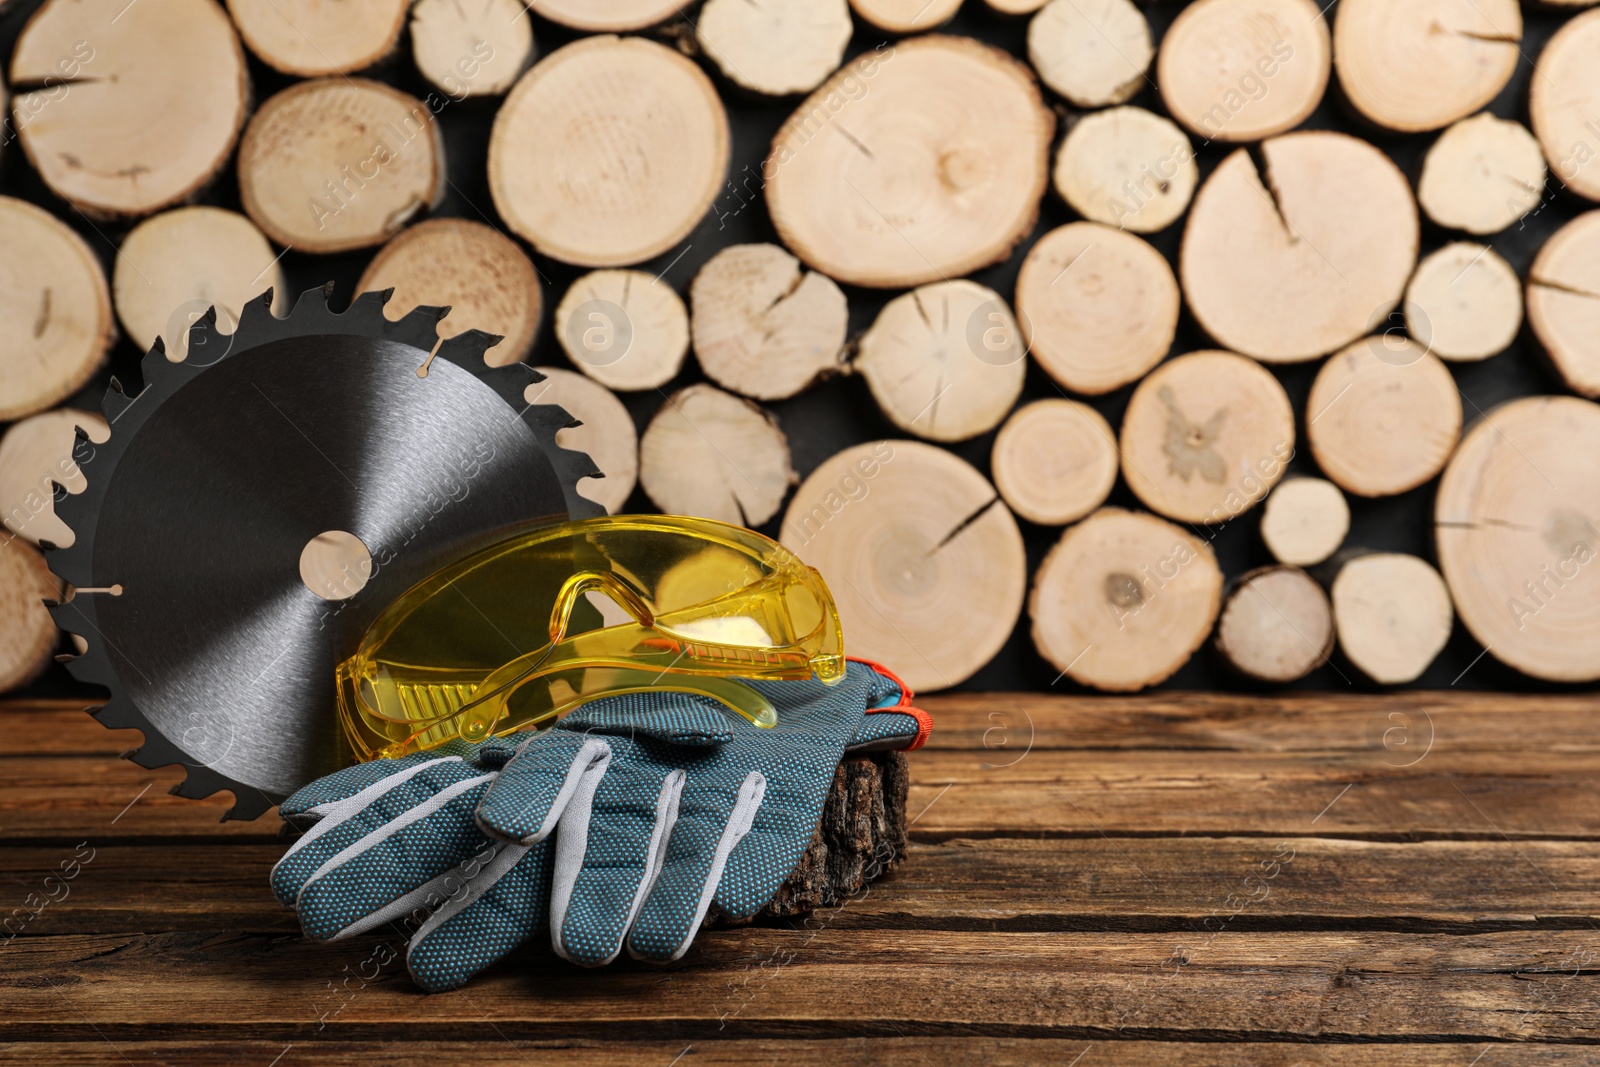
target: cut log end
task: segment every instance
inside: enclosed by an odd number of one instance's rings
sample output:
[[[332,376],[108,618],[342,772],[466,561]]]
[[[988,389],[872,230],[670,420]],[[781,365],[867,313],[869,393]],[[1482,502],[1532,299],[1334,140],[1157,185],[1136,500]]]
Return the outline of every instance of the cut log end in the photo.
[[[723,184],[730,154],[727,115],[709,77],[692,61],[665,46],[639,37],[598,36],[579,39],[546,57],[519,80],[496,115],[489,146],[488,179],[494,203],[509,227],[542,253],[567,263],[593,268],[636,264],[673,248],[703,218]]]
[[[527,385],[523,399],[530,404],[554,404],[562,407],[581,424],[557,431],[556,442],[558,446],[587,454],[603,477],[580,479],[577,485],[579,495],[600,504],[611,514],[618,514],[633,491],[638,477],[638,436],[631,416],[619,399],[603,386],[583,375],[561,368],[537,367],[544,380]]]
[[[1546,170],[1539,144],[1528,130],[1518,122],[1500,119],[1486,112],[1454,123],[1440,135],[1425,157],[1417,191],[1418,201],[1424,212],[1439,225],[1479,235],[1498,233],[1538,206],[1545,186]]]
[[[47,542],[63,549],[73,544],[76,534],[54,514],[54,492],[57,484],[70,493],[81,493],[87,485],[78,463],[92,457],[94,445],[107,442],[111,430],[102,415],[65,408],[41,413],[11,425],[0,439],[0,520],[10,532],[35,544]]]
[[[0,693],[22,686],[36,678],[50,663],[57,644],[58,631],[44,603],[45,598],[58,599],[62,593],[62,585],[46,564],[40,551],[19,537],[0,536]]]
[[[274,313],[282,314],[288,303],[287,287],[278,256],[260,230],[246,216],[214,207],[185,207],[155,215],[136,226],[120,244],[113,273],[113,292],[117,314],[129,338],[145,352],[160,339],[170,360],[181,361],[187,357],[190,325],[214,307],[218,329],[227,335],[235,331],[243,305],[270,289],[274,292]]]
[[[782,524],[781,542],[823,575],[836,601],[852,654],[891,665],[913,690],[928,691],[957,685],[981,669],[1004,645],[1020,612],[1027,580],[1024,546],[1017,524],[988,481],[967,463],[944,449],[912,441],[879,441],[849,448],[822,463],[797,489]]]
[[[1106,507],[1066,531],[1038,569],[1029,603],[1034,644],[1045,659],[1077,683],[1108,691],[1132,692],[1161,682],[1178,670],[1205,641],[1218,614],[1223,581],[1210,546],[1183,529],[1147,514]]]
[[[962,275],[1004,259],[1033,226],[1048,179],[1048,154],[1055,123],[1028,68],[1006,53],[969,38],[933,35],[896,43],[892,51],[874,50],[847,64],[801,104],[776,135],[765,169],[765,195],[774,226],[786,247],[815,268],[841,282],[884,288],[908,287]],[[903,205],[917,205],[911,214],[903,214]]]
[[[396,319],[420,305],[451,308],[450,314],[439,322],[439,335],[445,339],[474,328],[503,338],[485,353],[486,361],[497,367],[524,360],[532,346],[540,318],[542,301],[536,269],[519,247],[491,227],[470,220],[443,218],[425,221],[398,234],[379,251],[358,281],[358,292],[394,289],[385,314]]]
[[[1558,374],[1573,391],[1590,398],[1600,396],[1600,211],[1591,211],[1569,222],[1548,239],[1529,268],[1526,296],[1527,316],[1531,326]]]
[[[617,33],[641,30],[657,25],[678,13],[682,7],[681,0],[534,0],[528,6],[533,13],[570,28],[584,31]]]
[[[1261,522],[1261,536],[1267,548],[1280,563],[1302,567],[1312,566],[1330,558],[1342,545],[1350,527],[1350,510],[1344,495],[1335,484],[1320,478],[1298,477],[1287,479],[1271,493],[1263,510]]]
[[[1113,0],[1085,6],[1071,0],[1052,0],[1030,21],[1027,46],[1029,58],[1045,84],[1079,108],[1094,108],[1123,103],[1133,97],[1148,82],[1147,72],[1155,53],[1148,22],[1131,0]],[[1000,0],[1014,4],[1018,0]]]
[[[1115,433],[1103,417],[1088,405],[1055,397],[1028,404],[1010,417],[997,435],[991,457],[991,471],[998,490],[1012,510],[1027,520],[1046,525],[1064,525],[1087,515],[1102,504],[1113,487],[1119,467]]]
[[[1295,446],[1294,416],[1289,398],[1275,377],[1258,363],[1228,352],[1187,353],[1164,364],[1137,386],[1128,404],[1121,429],[1122,473],[1135,494],[1154,511],[1177,520],[1194,523],[1222,523],[1258,504],[1282,477]]]
[[[1257,140],[1292,129],[1308,117],[1322,99],[1329,78],[1331,52],[1327,21],[1313,0],[1201,0],[1184,8],[1163,37],[1157,65],[1157,81],[1169,114],[1203,139],[1236,142]]]
[[[1298,567],[1277,566],[1258,569],[1243,576],[1229,596],[1218,623],[1215,644],[1218,653],[1238,672],[1257,681],[1281,685],[1298,680],[1325,663],[1334,645],[1334,623],[1329,599],[1318,583]]]
[[[788,918],[822,909],[842,906],[871,883],[893,871],[906,852],[908,823],[906,807],[909,779],[908,759],[902,752],[886,752],[844,759],[838,768],[818,826],[803,857],[771,902],[758,913],[755,920]],[[734,925],[719,914],[711,925]]]
[[[428,81],[454,100],[505,94],[532,61],[534,52],[533,25],[521,0],[483,0],[465,5],[449,0],[419,0],[411,10],[410,31],[413,57],[418,69]]]
[[[606,387],[621,391],[656,389],[673,379],[682,367],[691,338],[688,312],[675,290],[652,274],[630,270],[600,270],[582,276],[571,285],[555,312],[554,324],[557,340],[574,366]]]
[[[378,245],[439,203],[445,185],[444,142],[433,112],[421,101],[377,81],[336,77],[298,83],[268,99],[252,118],[239,148],[238,167],[241,201],[252,220],[275,241],[304,252],[331,253]],[[378,140],[373,131],[381,129],[388,135]]]
[[[1340,5],[1334,28],[1334,57],[1340,83],[1349,102],[1366,118],[1387,129],[1411,133],[1437,129],[1475,112],[1493,100],[1513,75],[1520,52],[1522,17],[1517,0],[1423,0],[1399,5],[1383,0],[1354,0]]]
[[[1450,636],[1453,618],[1450,594],[1443,579],[1428,563],[1414,556],[1395,553],[1374,553],[1356,556],[1341,566],[1331,588],[1332,609],[1340,647],[1350,662],[1376,683],[1387,685],[1405,684],[1418,678],[1439,654]]]
[[[1343,134],[1315,131],[1294,133],[1266,141],[1253,153],[1241,149],[1225,159],[1196,193],[1179,257],[1184,293],[1198,321],[1221,345],[1268,362],[1300,362],[1331,352],[1366,334],[1396,306],[1417,259],[1420,225],[1409,182],[1391,160],[1369,144]]]
[[[868,23],[889,33],[904,34],[924,32],[940,26],[949,21],[960,7],[961,0],[850,0],[850,5],[860,17]]]
[[[157,4],[129,4],[124,0],[49,0],[37,9],[17,38],[8,73],[13,83],[43,87],[15,97],[16,133],[29,160],[53,192],[92,219],[136,218],[191,198],[209,184],[226,165],[249,106],[249,80],[244,53],[227,14],[213,0],[165,0]],[[73,81],[105,88],[76,89]],[[63,102],[83,91],[86,99]]]
[[[1528,107],[1532,127],[1550,167],[1565,187],[1592,200],[1600,199],[1600,169],[1590,165],[1594,157],[1593,134],[1588,125],[1600,110],[1600,79],[1596,79],[1594,57],[1600,46],[1600,10],[1591,10],[1573,17],[1552,36],[1539,55],[1539,76],[1529,81]]]
[[[1024,382],[1026,351],[1012,313],[998,293],[972,281],[960,280],[926,285],[888,303],[859,342],[855,369],[864,376],[883,413],[900,429],[931,440],[951,442],[969,439],[996,427],[1019,398]]]
[[[1526,397],[1495,408],[1467,433],[1441,480],[1435,502],[1435,534],[1440,564],[1464,624],[1495,658],[1534,677],[1559,682],[1591,682],[1600,677],[1600,566],[1600,468],[1592,460],[1600,451],[1600,406],[1577,397]]]
[[[1083,222],[1067,224],[1046,234],[1030,250],[1021,267],[1016,288],[1017,312],[1028,350],[1049,375],[1066,388],[1085,395],[1101,395],[1141,378],[1167,355],[1176,332],[1180,308],[1179,286],[1165,258],[1144,240],[1105,225]]]
[[[227,0],[227,7],[240,34],[252,52],[275,71],[301,77],[317,77],[348,74],[367,69],[394,52],[406,15],[408,0],[343,0],[332,4],[314,0]]]
[[[1187,208],[1199,177],[1194,153],[1184,132],[1170,121],[1138,107],[1119,107],[1080,118],[1064,139],[1054,170],[1054,185],[1062,197],[1084,218],[1140,233],[1158,232],[1177,220]]]
[[[1307,403],[1307,434],[1315,460],[1329,478],[1349,493],[1370,497],[1394,495],[1417,487],[1440,473],[1456,445],[1462,424],[1461,399],[1453,377],[1443,363],[1407,337],[1389,334],[1360,340],[1329,359],[1315,378]]]
[[[1501,353],[1513,342],[1521,325],[1523,309],[1521,285],[1512,267],[1489,247],[1468,242],[1455,242],[1427,256],[1420,264],[1408,285],[1403,307],[1408,334],[1432,354],[1449,361],[1476,361]]]
[[[40,208],[19,199],[0,197],[0,262],[26,267],[10,275],[14,282],[0,289],[0,421],[20,418],[52,406],[81,389],[103,365],[115,334],[110,293],[98,258],[75,232]]]
[[[755,92],[775,96],[812,91],[839,66],[853,30],[847,0],[769,0],[757,6],[745,0],[708,0],[701,10],[695,33],[701,48],[732,82]]]
[[[763,525],[775,515],[795,478],[786,437],[770,414],[753,403],[702,383],[685,388],[667,399],[640,440],[639,481],[653,502],[666,513],[699,516],[750,527]]]
[[[766,243],[726,247],[702,267],[691,286],[692,338],[697,357],[708,377],[728,389],[761,400],[783,399],[799,393],[823,375],[840,369],[848,324],[847,300],[837,285],[820,273],[803,271],[799,261],[781,248]]]

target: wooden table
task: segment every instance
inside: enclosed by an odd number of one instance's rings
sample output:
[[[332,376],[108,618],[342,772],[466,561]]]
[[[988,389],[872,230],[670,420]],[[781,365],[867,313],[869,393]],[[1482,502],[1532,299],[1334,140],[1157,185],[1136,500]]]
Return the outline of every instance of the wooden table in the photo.
[[[913,755],[913,845],[898,873],[842,907],[783,925],[705,932],[683,962],[663,969],[632,963],[584,972],[532,946],[456,993],[426,997],[408,983],[396,937],[310,945],[266,890],[267,870],[283,848],[275,821],[218,824],[226,800],[185,801],[165,795],[177,771],[150,772],[116,758],[138,735],[108,731],[60,702],[0,705],[0,913],[14,937],[0,944],[0,1062],[173,1064],[742,1063],[1383,1064],[1488,1066],[1600,1061],[1600,1010],[1600,727],[1593,697],[1406,693],[1382,696],[1060,698],[996,694],[928,698],[938,726],[928,749]]]

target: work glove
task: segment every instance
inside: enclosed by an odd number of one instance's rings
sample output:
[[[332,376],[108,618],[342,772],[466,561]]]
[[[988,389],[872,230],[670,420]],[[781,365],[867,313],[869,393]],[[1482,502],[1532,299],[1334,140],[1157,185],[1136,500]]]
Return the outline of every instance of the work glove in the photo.
[[[704,697],[674,692],[622,695],[586,703],[551,729],[358,765],[311,784],[279,807],[286,821],[310,827],[272,871],[273,890],[298,911],[304,933],[313,940],[337,940],[399,922],[409,935],[407,965],[416,982],[427,990],[454,989],[548,923],[555,951],[579,963],[598,966],[615,958],[625,942],[640,959],[673,959],[685,952],[713,900],[732,917],[749,917],[769,902],[800,860],[820,819],[838,762],[847,751],[919,747],[930,729],[927,715],[909,706],[910,693],[886,671],[852,661],[844,680],[832,687],[816,682],[748,682],[771,700],[778,712],[778,726],[760,729]]]

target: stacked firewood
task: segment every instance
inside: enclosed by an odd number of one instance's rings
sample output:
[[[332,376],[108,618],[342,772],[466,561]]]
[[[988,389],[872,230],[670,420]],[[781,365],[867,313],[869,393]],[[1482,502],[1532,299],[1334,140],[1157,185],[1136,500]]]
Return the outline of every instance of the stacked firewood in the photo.
[[[0,420],[0,505],[13,536],[0,544],[0,690],[33,678],[57,646],[39,597],[55,590],[35,545],[71,541],[51,511],[51,495],[82,488],[74,456],[115,430],[93,411],[59,407],[97,379],[117,334],[184,359],[186,326],[213,304],[224,328],[263,289],[285,296],[285,266],[362,251],[361,289],[394,289],[390,311],[450,304],[446,331],[477,327],[504,336],[490,360],[560,359],[537,389],[582,420],[562,434],[607,473],[581,490],[615,512],[640,488],[659,509],[772,528],[834,591],[853,653],[894,665],[917,690],[960,685],[991,661],[1023,623],[1056,678],[1121,692],[1164,682],[1206,645],[1242,679],[1286,685],[1335,660],[1386,686],[1420,678],[1461,623],[1489,656],[1534,678],[1571,683],[1600,678],[1600,406],[1600,210],[1574,214],[1519,275],[1487,242],[1559,203],[1600,198],[1600,11],[1577,11],[1532,54],[1517,0],[1196,0],[1174,15],[1121,0],[991,0],[975,20],[1026,20],[1026,47],[1013,52],[941,28],[962,0],[560,0],[294,0],[42,0],[9,55],[12,167],[31,167],[50,197],[0,197]],[[773,405],[844,378],[882,413],[885,433],[807,462],[803,481]],[[492,200],[474,217],[447,216],[446,105],[501,96],[475,172]],[[1432,559],[1347,545],[1353,511],[1427,486],[1432,496]],[[1506,355],[1527,319],[1551,387],[1483,410],[1457,385],[1465,365]],[[756,98],[788,111],[757,168],[736,174],[728,105]],[[730,244],[705,225],[731,191],[764,213],[768,240]],[[1259,564],[1226,577],[1212,545],[1216,530],[1259,523]],[[1515,120],[1489,113],[1522,62],[1533,74]],[[695,241],[718,244],[685,285],[664,278]],[[1303,128],[1330,94],[1352,133]],[[1031,573],[1024,538],[1062,531]],[[110,278],[85,233],[117,247]],[[420,96],[394,86],[397,67],[432,87]],[[1056,197],[1071,212],[1062,226],[1039,224]],[[233,181],[240,212],[210,204]],[[1392,160],[1409,144],[1419,160],[1409,175]],[[1304,404],[1291,401],[1288,380],[1310,381]],[[567,42],[541,55],[535,29]],[[254,100],[261,71],[282,89]]]

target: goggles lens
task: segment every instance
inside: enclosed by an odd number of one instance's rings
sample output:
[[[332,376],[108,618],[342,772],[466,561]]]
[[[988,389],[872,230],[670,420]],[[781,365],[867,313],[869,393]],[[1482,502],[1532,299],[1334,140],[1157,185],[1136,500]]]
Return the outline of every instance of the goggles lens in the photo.
[[[747,530],[711,520],[671,516],[601,517],[541,528],[516,536],[448,567],[408,591],[378,617],[354,655],[339,667],[338,708],[345,733],[360,759],[398,756],[461,738],[471,741],[549,723],[565,711],[599,695],[641,690],[703,692],[762,726],[776,723],[771,704],[738,678],[840,680],[845,664],[837,612],[821,576],[776,542]]]

